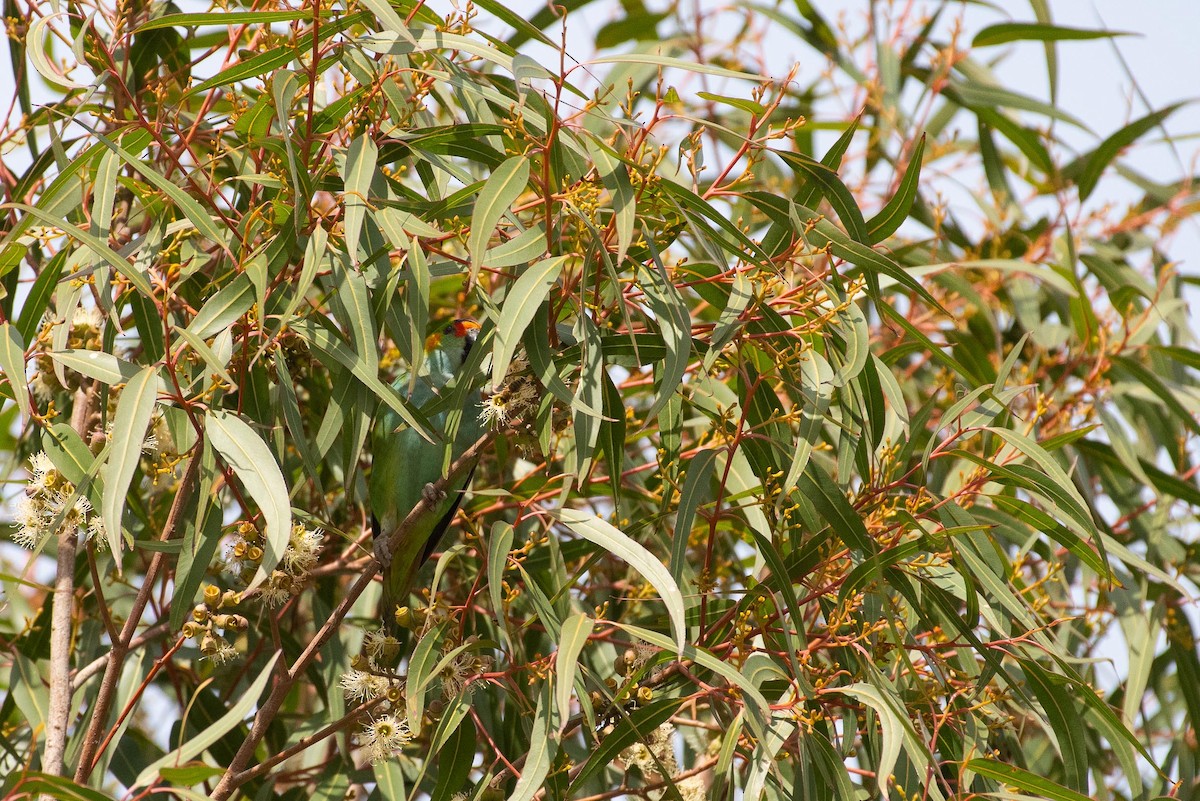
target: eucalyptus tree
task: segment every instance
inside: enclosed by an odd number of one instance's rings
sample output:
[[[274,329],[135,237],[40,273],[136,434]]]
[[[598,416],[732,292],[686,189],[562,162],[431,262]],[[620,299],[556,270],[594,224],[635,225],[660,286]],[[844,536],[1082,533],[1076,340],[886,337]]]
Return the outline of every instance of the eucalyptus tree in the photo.
[[[1043,1],[965,37],[954,2],[874,14],[863,31],[834,25],[817,4],[646,7],[625,1],[582,52],[574,52],[586,0],[520,14],[493,0],[454,9],[405,0],[238,6],[5,0],[14,86],[4,148],[0,270],[0,414],[13,548],[5,548],[0,756],[5,792],[94,799],[108,796],[471,798],[710,798],[1193,797],[1200,674],[1195,645],[1196,374],[1200,363],[1169,242],[1198,206],[1190,177],[1143,176],[1121,158],[1139,139],[1164,137],[1171,106],[1098,137],[1056,104],[1057,66],[1081,40],[1110,34],[1055,26]],[[372,542],[372,446],[400,430],[436,468]],[[455,505],[441,498],[470,482],[446,535],[387,622],[380,618],[379,560]],[[1051,90],[1048,101],[996,79],[994,61],[1017,41],[1042,42]],[[427,336],[462,318],[481,326],[461,366],[414,394],[435,355]],[[1129,207],[1096,202],[1119,185],[1139,196]]]

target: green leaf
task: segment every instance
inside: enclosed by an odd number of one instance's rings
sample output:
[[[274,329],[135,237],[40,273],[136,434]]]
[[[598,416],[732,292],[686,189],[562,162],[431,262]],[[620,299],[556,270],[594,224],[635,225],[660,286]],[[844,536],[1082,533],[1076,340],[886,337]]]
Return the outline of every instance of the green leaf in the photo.
[[[451,801],[467,782],[473,765],[477,744],[474,722],[465,722],[460,716],[459,723],[442,746],[436,751],[437,755],[436,760],[426,760],[426,768],[435,763],[437,777],[435,786],[429,797],[431,801]],[[466,708],[462,712],[465,717]]]
[[[487,250],[483,261],[491,268],[500,269],[526,264],[543,256],[546,251],[546,238],[544,230],[538,227],[532,227],[501,244]]]
[[[226,769],[206,764],[200,761],[193,761],[177,767],[164,767],[160,769],[159,775],[169,782],[186,787],[194,786],[210,779],[216,778],[224,773]]]
[[[9,323],[0,323],[0,367],[8,381],[11,392],[23,417],[28,420],[31,416],[32,410],[26,374],[25,348],[20,332]]]
[[[169,27],[182,27],[193,28],[210,25],[223,27],[244,24],[265,25],[276,22],[285,22],[301,20],[310,21],[314,18],[311,9],[296,11],[272,11],[268,10],[207,12],[203,13],[182,13],[168,14],[145,22],[134,29],[134,34]],[[322,10],[322,16],[328,16],[336,12],[330,10]]]
[[[865,243],[869,241],[867,225],[853,195],[837,175],[836,171],[813,159],[802,154],[778,150],[774,152],[795,170],[819,188],[820,194],[829,201],[846,231],[855,242]]]
[[[815,462],[810,462],[805,473],[799,477],[798,486],[802,493],[816,508],[842,542],[849,547],[867,556],[876,553],[876,546],[869,534],[861,517],[832,478]]]
[[[1177,103],[1145,116],[1131,123],[1103,140],[1093,151],[1080,157],[1063,169],[1064,176],[1075,178],[1081,200],[1085,200],[1090,196],[1104,171],[1123,150],[1149,131],[1162,125],[1165,119],[1186,103]]]
[[[159,776],[159,770],[164,767],[176,767],[197,757],[242,723],[243,719],[257,707],[258,700],[267,684],[273,678],[273,668],[283,652],[276,652],[259,668],[253,682],[236,702],[229,704],[228,711],[198,735],[192,736],[178,748],[145,768],[138,776],[133,785],[141,787],[148,786]]]
[[[376,373],[367,370],[363,359],[334,334],[311,318],[303,318],[292,323],[292,327],[314,348],[326,354],[344,366],[382,401],[398,414],[404,422],[410,426],[429,442],[437,442],[439,438],[423,415],[395,390],[382,382]]]
[[[472,281],[483,265],[488,243],[499,221],[516,199],[524,192],[529,179],[530,167],[528,159],[523,156],[515,156],[508,159],[498,167],[487,180],[476,201],[472,215],[468,246]]]
[[[750,114],[754,117],[762,117],[766,112],[766,107],[759,103],[752,100],[726,96],[714,94],[709,92],[702,91],[697,93],[697,96],[701,98],[712,102],[730,106],[737,108]]]
[[[1059,785],[1039,775],[1013,765],[992,760],[975,758],[967,762],[966,769],[984,777],[990,778],[1051,801],[1091,801],[1091,797]]]
[[[701,499],[708,496],[716,462],[717,450],[707,448],[699,451],[688,461],[684,484],[676,508],[676,518],[672,533],[672,549],[669,563],[671,575],[677,584],[683,584],[688,541],[696,512],[700,505]]]
[[[113,797],[104,793],[79,784],[68,778],[35,771],[22,771],[13,772],[6,780],[5,784],[15,778],[20,780],[20,797],[33,798],[40,794],[62,801],[113,801]],[[0,786],[0,790],[9,790],[8,786]]]
[[[360,234],[369,204],[368,199],[372,180],[375,174],[378,151],[376,144],[368,135],[363,134],[353,140],[347,150],[344,175],[344,212],[343,223],[346,247],[352,264],[359,265]]]
[[[197,338],[201,340],[207,339],[222,331],[226,330],[237,320],[250,309],[254,302],[254,287],[248,275],[239,272],[231,281],[211,295],[187,327],[188,331]]]
[[[909,162],[897,191],[880,212],[867,221],[868,239],[871,244],[878,244],[893,234],[908,217],[918,193],[918,185],[926,140],[923,134],[909,157]]]
[[[192,224],[203,236],[229,253],[229,248],[222,230],[214,222],[209,213],[204,210],[200,203],[165,177],[159,174],[155,168],[144,162],[113,140],[97,132],[92,132],[95,137],[145,178],[147,182],[166,194]],[[142,293],[152,296],[150,292]]]
[[[60,218],[35,207],[20,203],[0,203],[0,208],[11,208],[20,210],[40,220],[46,225],[56,228],[82,243],[129,280],[136,289],[147,297],[154,297],[154,292],[147,277],[124,258],[97,237]]]
[[[419,639],[409,659],[405,693],[406,713],[414,735],[420,735],[425,705],[426,692],[429,685],[436,676],[435,668],[441,655],[449,624],[443,620],[427,632]]]
[[[209,370],[232,388],[236,388],[238,383],[226,370],[227,360],[222,358],[201,339],[185,329],[173,326],[175,333],[185,341],[201,358]],[[218,342],[223,338],[218,334]]]
[[[506,294],[502,305],[493,343],[492,387],[497,388],[501,386],[526,329],[547,297],[569,257],[559,256],[540,261],[524,270]]]
[[[115,385],[128,382],[138,375],[141,369],[137,365],[106,352],[74,349],[51,351],[50,356],[65,367],[88,377],[109,385]],[[166,392],[168,387],[161,379],[156,389]]]
[[[549,683],[544,683],[539,694],[531,732],[528,741],[528,750],[520,777],[507,801],[531,801],[542,787],[544,781],[549,774],[553,759],[558,749],[558,738],[556,734],[558,727],[552,719],[554,707]]]
[[[763,76],[719,67],[706,63],[647,53],[629,53],[603,56],[589,60],[584,64],[589,65],[609,63],[624,63],[678,69],[688,72],[759,82],[765,81]]]
[[[931,761],[927,749],[913,730],[903,704],[891,687],[879,686],[865,682],[858,682],[850,685],[829,689],[859,698],[877,713],[881,727],[882,745],[876,769],[876,790],[885,801],[889,798],[889,786],[902,746],[921,775]],[[930,781],[925,787],[931,798],[940,801],[943,797],[936,782]],[[871,672],[881,683],[887,681],[875,671]]]
[[[560,632],[560,637],[555,658],[555,696],[559,717],[559,735],[563,729],[570,717],[571,695],[574,686],[579,657],[591,634],[594,622],[588,615],[577,613],[563,622]]]
[[[678,290],[672,282],[660,260],[655,258],[652,264],[638,269],[639,281],[662,335],[662,340],[667,349],[667,357],[660,370],[656,368],[656,381],[658,389],[653,403],[645,415],[646,419],[654,420],[681,386],[691,355],[691,319],[687,306]]]
[[[258,505],[264,521],[265,546],[263,560],[247,589],[253,589],[264,581],[281,560],[290,538],[292,523],[289,490],[278,463],[269,448],[259,435],[236,413],[214,409],[205,415],[205,429],[208,440],[239,479],[251,497]]]
[[[284,66],[295,58],[311,54],[313,47],[313,33],[307,33],[297,38],[295,45],[277,47],[249,58],[225,69],[218,71],[216,75],[193,86],[186,92],[185,97],[193,95],[262,75]],[[365,11],[355,14],[351,14],[320,24],[318,39],[322,41],[354,26],[368,22],[371,15]],[[311,18],[311,12],[307,12],[306,17]]]
[[[681,659],[688,659],[715,673],[740,689],[746,702],[746,707],[749,712],[749,723],[756,737],[763,738],[771,717],[769,703],[758,688],[737,668],[702,648],[690,645],[684,645],[679,655]],[[614,625],[651,644],[669,650],[672,646],[671,640],[658,632],[619,622],[613,621]]]
[[[122,520],[128,490],[141,458],[146,432],[151,422],[157,398],[158,372],[155,367],[144,367],[130,380],[120,394],[110,436],[111,451],[102,472],[104,491],[102,498],[102,518],[111,553],[120,555],[122,548]],[[118,558],[116,564],[119,572],[121,563]]]
[[[1076,28],[1035,23],[1009,22],[990,25],[979,31],[972,40],[972,47],[982,47],[1008,43],[1016,41],[1045,41],[1090,40],[1135,35],[1127,32]]]
[[[591,513],[573,509],[559,509],[552,515],[578,535],[598,545],[627,563],[641,574],[657,591],[667,608],[677,653],[683,653],[686,632],[685,613],[682,593],[671,575],[658,558],[614,526]]]
[[[588,137],[583,141],[595,165],[603,184],[610,194],[613,211],[613,227],[616,234],[618,244],[614,263],[619,266],[623,263],[634,236],[636,221],[636,193],[631,184],[626,166],[607,146]]]
[[[1051,674],[1030,660],[1021,660],[1027,681],[1043,710],[1054,732],[1063,763],[1067,786],[1078,792],[1087,792],[1089,767],[1086,730],[1080,726],[1081,714],[1060,677]]]

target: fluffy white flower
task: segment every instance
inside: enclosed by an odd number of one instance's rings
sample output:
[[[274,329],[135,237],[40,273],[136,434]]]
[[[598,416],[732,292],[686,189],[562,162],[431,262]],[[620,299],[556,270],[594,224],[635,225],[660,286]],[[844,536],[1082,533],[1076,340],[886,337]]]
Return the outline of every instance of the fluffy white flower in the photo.
[[[20,498],[17,505],[15,516],[17,530],[13,535],[13,540],[20,546],[30,550],[37,549],[49,532],[49,527],[52,521],[45,516],[45,503],[30,497],[26,496]]]
[[[405,745],[412,740],[412,735],[407,721],[399,720],[391,715],[385,715],[372,721],[359,733],[359,740],[364,748],[369,761],[373,764],[392,757]]]

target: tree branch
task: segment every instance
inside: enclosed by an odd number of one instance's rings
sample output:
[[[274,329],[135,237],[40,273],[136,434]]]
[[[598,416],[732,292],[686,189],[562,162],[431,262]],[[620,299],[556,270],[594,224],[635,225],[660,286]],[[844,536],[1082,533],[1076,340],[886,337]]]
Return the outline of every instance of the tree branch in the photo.
[[[63,773],[72,691],[70,665],[73,615],[74,611],[74,575],[77,547],[77,528],[64,520],[57,534],[57,572],[54,586],[51,625],[50,683],[45,747],[42,763],[43,772],[57,776]],[[74,393],[71,426],[86,442],[86,429],[96,395],[93,382],[85,381]]]

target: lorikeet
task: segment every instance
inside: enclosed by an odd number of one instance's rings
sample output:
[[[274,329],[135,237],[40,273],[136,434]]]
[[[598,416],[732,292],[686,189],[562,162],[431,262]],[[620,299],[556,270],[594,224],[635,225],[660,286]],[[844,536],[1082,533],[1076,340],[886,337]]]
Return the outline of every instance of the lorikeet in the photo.
[[[443,495],[432,496],[432,484],[442,477],[444,442],[429,442],[411,427],[400,428],[401,420],[392,409],[384,408],[375,422],[372,433],[372,462],[368,485],[377,555],[383,565],[383,596],[381,614],[386,630],[395,630],[395,611],[406,599],[418,569],[433,552],[455,515],[475,468],[449,486]],[[409,400],[420,409],[434,401],[465,364],[479,326],[473,321],[459,319],[451,323],[428,340],[426,358],[414,383],[407,372],[397,377],[392,386],[403,394],[413,385]],[[458,459],[483,433],[477,394],[469,392],[464,394],[462,412],[452,451],[452,461]],[[384,541],[424,497],[434,501],[435,513],[423,516],[419,525],[405,535],[388,554]],[[430,417],[434,429],[443,433],[447,423],[447,409]]]

